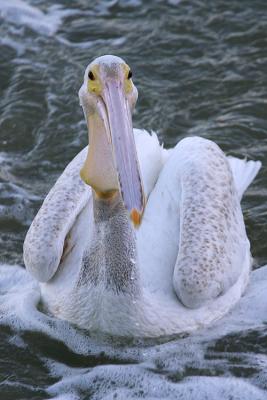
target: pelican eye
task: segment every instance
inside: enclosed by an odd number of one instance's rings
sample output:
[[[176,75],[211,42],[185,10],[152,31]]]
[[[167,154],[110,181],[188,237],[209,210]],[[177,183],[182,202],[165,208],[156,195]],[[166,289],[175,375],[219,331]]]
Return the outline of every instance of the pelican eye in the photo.
[[[95,77],[92,71],[89,71],[88,76],[89,79],[91,80],[95,80]]]
[[[132,77],[132,72],[130,69],[128,73],[127,79],[131,79]]]

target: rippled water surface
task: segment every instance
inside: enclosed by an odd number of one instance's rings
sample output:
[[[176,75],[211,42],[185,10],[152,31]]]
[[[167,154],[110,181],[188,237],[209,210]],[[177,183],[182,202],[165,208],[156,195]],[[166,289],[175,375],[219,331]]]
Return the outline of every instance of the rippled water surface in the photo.
[[[25,234],[46,193],[69,161],[86,144],[87,135],[77,93],[82,81],[85,66],[96,56],[109,53],[121,56],[131,65],[139,94],[139,99],[134,117],[134,126],[156,131],[166,147],[171,147],[181,138],[190,135],[200,135],[216,141],[227,154],[261,160],[263,168],[244,198],[242,203],[256,269],[267,263],[267,174],[265,160],[267,151],[267,4],[265,0],[227,0],[153,1],[135,0],[85,1],[0,0],[0,259],[3,265],[0,269],[0,347],[0,399],[124,399],[128,398],[191,399],[265,399],[267,395],[267,306],[265,298],[267,274],[263,267],[252,273],[252,288],[231,315],[214,327],[187,338],[175,338],[164,342],[120,342],[114,339],[94,337],[67,324],[45,315],[38,309],[38,291],[34,283],[18,265],[22,265],[22,245]]]

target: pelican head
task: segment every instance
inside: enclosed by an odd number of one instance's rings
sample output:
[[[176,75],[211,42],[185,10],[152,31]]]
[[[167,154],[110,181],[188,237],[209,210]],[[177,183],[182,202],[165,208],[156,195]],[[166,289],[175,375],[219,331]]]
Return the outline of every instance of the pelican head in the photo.
[[[135,225],[139,225],[143,213],[145,200],[132,127],[132,112],[138,96],[138,92],[132,81],[132,73],[128,65],[119,57],[108,55],[95,59],[85,70],[84,81],[79,92],[80,100],[88,126],[89,136],[89,148],[87,158],[81,172],[82,179],[95,190],[96,196],[108,199],[119,191],[126,209]]]

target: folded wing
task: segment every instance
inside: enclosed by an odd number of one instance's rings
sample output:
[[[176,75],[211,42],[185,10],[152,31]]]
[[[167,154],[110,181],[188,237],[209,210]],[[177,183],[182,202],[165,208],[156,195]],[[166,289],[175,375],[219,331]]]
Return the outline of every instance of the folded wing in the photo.
[[[77,217],[88,201],[91,195],[91,189],[80,179],[80,170],[86,157],[87,149],[85,148],[71,161],[48,194],[32,223],[26,236],[24,244],[24,260],[26,268],[39,282],[47,282],[53,277],[57,270],[63,255],[65,242],[68,233],[74,224]]]

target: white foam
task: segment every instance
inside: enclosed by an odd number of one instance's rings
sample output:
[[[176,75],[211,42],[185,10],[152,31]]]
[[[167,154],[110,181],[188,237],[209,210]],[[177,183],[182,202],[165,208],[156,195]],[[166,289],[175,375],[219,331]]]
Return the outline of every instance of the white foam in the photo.
[[[217,352],[209,349],[209,358],[206,357],[208,347],[227,334],[237,334],[251,329],[259,331],[266,327],[267,311],[267,266],[254,271],[251,275],[251,282],[247,291],[233,311],[208,329],[201,330],[190,336],[159,344],[156,340],[150,343],[140,341],[136,344],[129,342],[121,343],[115,339],[94,338],[86,332],[78,329],[68,323],[49,316],[38,310],[37,306],[40,299],[39,286],[21,266],[0,265],[0,325],[9,325],[14,331],[10,341],[14,346],[25,347],[19,335],[26,330],[40,332],[64,343],[74,353],[88,356],[88,367],[72,367],[49,358],[42,358],[41,362],[45,363],[51,375],[58,381],[47,388],[48,394],[56,400],[73,400],[80,399],[80,393],[89,393],[92,399],[121,399],[133,399],[143,397],[147,399],[165,399],[182,398],[198,400],[208,398],[216,399],[266,400],[266,392],[262,389],[267,389],[266,380],[267,361],[265,355],[250,353]],[[232,356],[238,358],[238,367],[246,369],[248,365],[258,371],[249,381],[232,376]],[[190,368],[196,371],[193,375],[197,375],[197,371],[208,371],[207,375],[218,375],[217,370],[223,370],[223,376],[197,376],[187,377]],[[91,356],[98,360],[97,365],[103,356],[103,351],[109,365],[92,366]]]
[[[0,17],[9,22],[21,26],[26,26],[38,33],[49,36],[54,34],[58,29],[61,24],[64,17],[78,13],[74,10],[63,10],[60,6],[56,5],[50,7],[46,13],[22,0],[0,0]]]
[[[74,396],[78,395],[79,391],[86,392],[91,395],[92,399],[135,399],[139,398],[152,399],[172,399],[201,400],[205,399],[222,400],[220,399],[229,400],[265,400],[266,398],[266,392],[241,379],[220,377],[198,377],[186,378],[178,383],[167,380],[165,376],[157,375],[145,370],[138,366],[110,366],[96,367],[92,370],[82,375],[77,375],[70,378],[63,378],[60,382],[53,385],[47,390],[50,395],[54,395],[61,392],[70,393]]]
[[[49,399],[51,400],[78,400],[81,398],[77,395],[67,394],[63,394],[55,397],[51,398]]]

